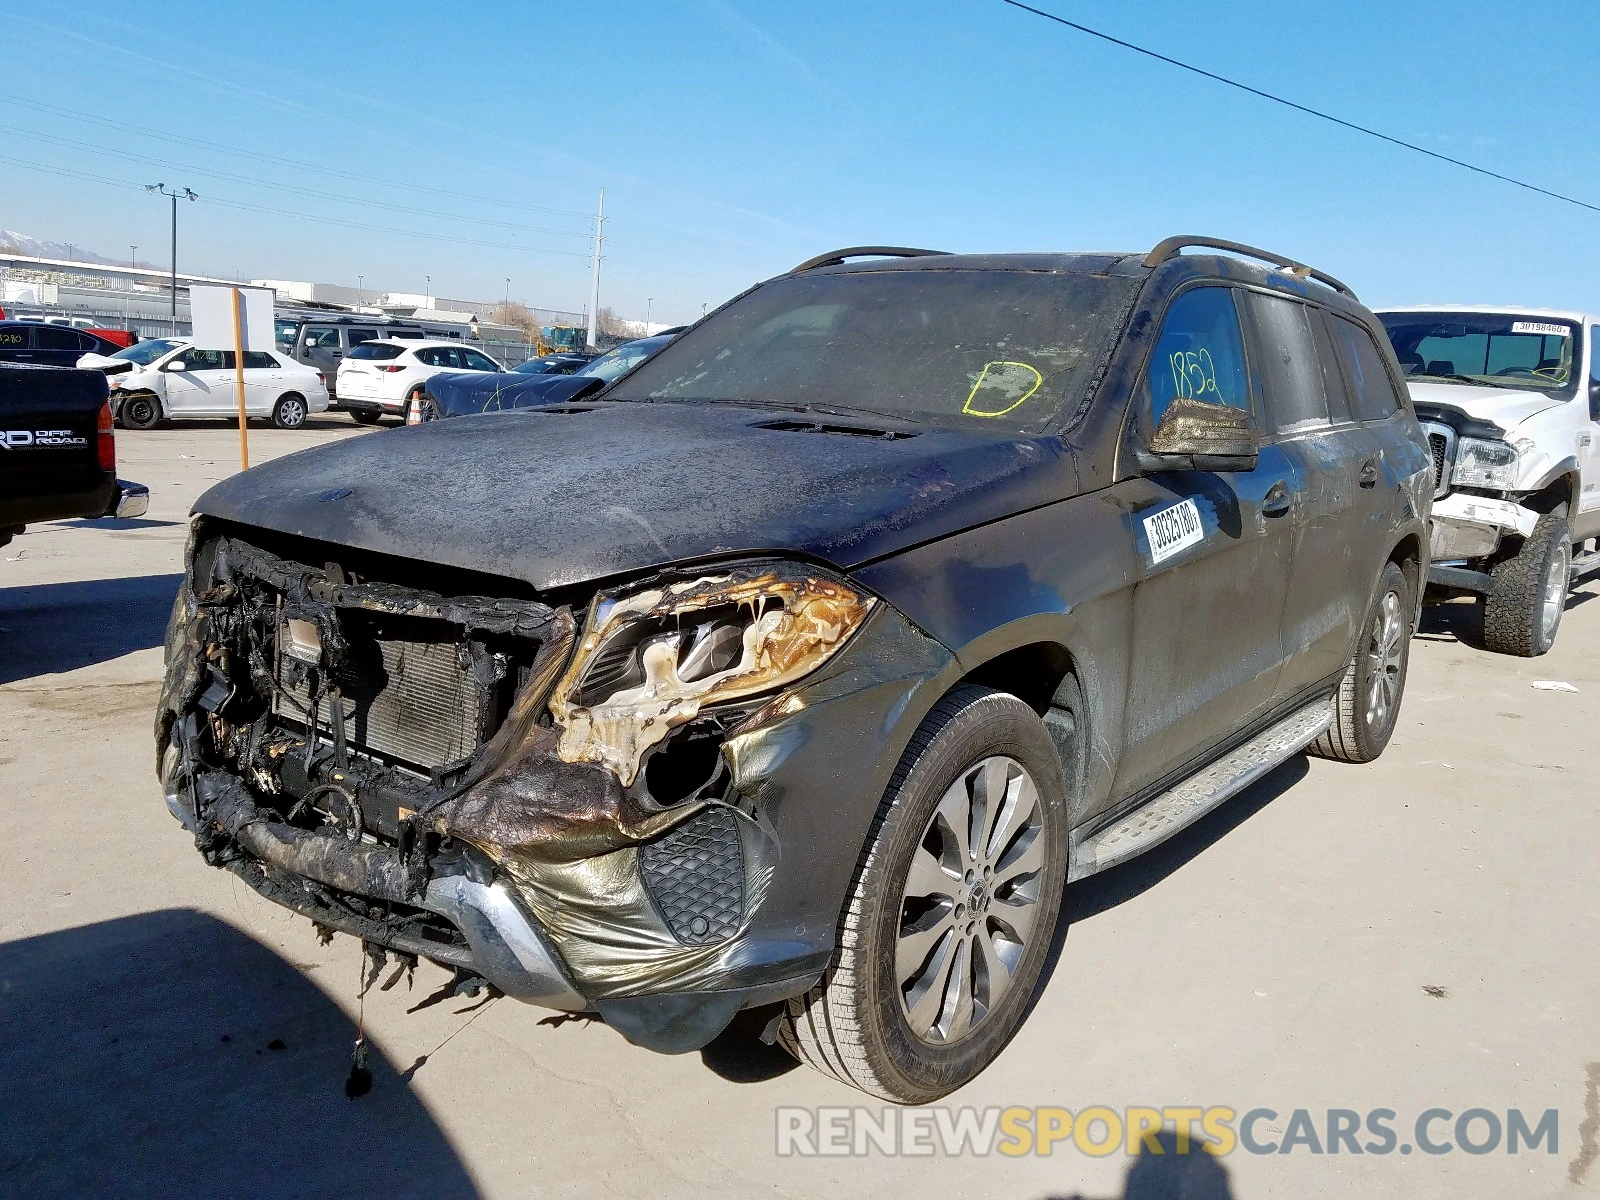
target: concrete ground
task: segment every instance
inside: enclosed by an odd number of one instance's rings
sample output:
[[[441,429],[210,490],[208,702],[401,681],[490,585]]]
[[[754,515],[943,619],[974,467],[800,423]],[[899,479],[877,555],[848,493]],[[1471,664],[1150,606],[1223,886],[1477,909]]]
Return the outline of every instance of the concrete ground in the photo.
[[[1071,889],[1061,953],[1034,1014],[1002,1058],[948,1105],[1272,1108],[1255,1135],[1277,1141],[1292,1111],[1391,1108],[1403,1143],[1424,1109],[1559,1110],[1558,1153],[1274,1155],[1190,1160],[1088,1156],[1064,1143],[1050,1157],[776,1157],[776,1107],[882,1106],[734,1036],[676,1059],[635,1049],[601,1024],[562,1022],[511,1001],[420,1004],[446,976],[430,966],[358,1006],[359,948],[349,937],[320,946],[310,926],[203,863],[158,797],[151,730],[164,632],[193,498],[236,465],[236,434],[214,425],[118,435],[124,475],[153,489],[147,519],[37,526],[0,552],[0,866],[0,1193],[13,1195],[490,1196],[932,1196],[1202,1198],[1365,1196],[1534,1198],[1600,1194],[1600,893],[1596,872],[1600,617],[1593,585],[1573,597],[1557,648],[1538,661],[1494,657],[1475,647],[1471,607],[1436,612],[1416,642],[1401,725],[1384,759],[1366,768],[1297,759],[1178,838],[1130,865]],[[253,431],[256,461],[345,436],[370,436],[336,415],[300,432]],[[363,1019],[376,1077],[370,1095],[345,1099],[352,1043]],[[1534,680],[1567,680],[1578,693],[1535,691]]]

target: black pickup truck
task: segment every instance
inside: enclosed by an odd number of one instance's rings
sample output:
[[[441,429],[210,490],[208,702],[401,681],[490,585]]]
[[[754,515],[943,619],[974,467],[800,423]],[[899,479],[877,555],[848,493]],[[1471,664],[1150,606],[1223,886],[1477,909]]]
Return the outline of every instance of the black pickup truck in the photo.
[[[98,371],[0,363],[0,547],[31,523],[74,518],[137,517],[148,511],[148,488],[117,479],[114,437],[106,377]]]

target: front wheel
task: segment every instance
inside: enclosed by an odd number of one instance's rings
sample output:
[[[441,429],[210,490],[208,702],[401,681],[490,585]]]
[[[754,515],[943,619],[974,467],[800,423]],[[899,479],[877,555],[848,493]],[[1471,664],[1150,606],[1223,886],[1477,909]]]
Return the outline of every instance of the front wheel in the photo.
[[[1335,697],[1335,711],[1332,726],[1309,747],[1313,755],[1360,764],[1374,760],[1383,752],[1395,728],[1405,684],[1416,607],[1412,583],[1398,565],[1386,563],[1365,620],[1362,633]]]
[[[120,407],[119,418],[125,429],[146,430],[154,428],[161,420],[161,409],[159,401],[152,395],[143,394],[124,397]]]
[[[287,394],[278,400],[272,412],[272,421],[278,429],[297,429],[304,425],[307,417],[307,409],[305,400],[297,394]]]
[[[1532,533],[1513,556],[1495,564],[1491,571],[1492,586],[1483,601],[1483,627],[1485,647],[1494,652],[1524,657],[1541,656],[1552,648],[1562,617],[1569,588],[1572,545],[1564,506],[1539,518]]]
[[[1028,1010],[1055,932],[1068,856],[1066,783],[1051,735],[1032,709],[1010,694],[965,685],[941,700],[918,730],[894,773],[867,839],[841,922],[833,962],[819,985],[787,1005],[780,1031],[781,1044],[799,1060],[874,1095],[904,1103],[927,1103],[972,1080],[1002,1051]]]

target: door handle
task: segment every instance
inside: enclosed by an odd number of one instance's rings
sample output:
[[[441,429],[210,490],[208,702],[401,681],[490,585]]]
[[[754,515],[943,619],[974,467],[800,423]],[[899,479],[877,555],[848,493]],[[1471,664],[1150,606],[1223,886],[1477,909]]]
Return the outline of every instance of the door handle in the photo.
[[[1271,517],[1280,516],[1288,512],[1291,506],[1291,501],[1286,485],[1283,481],[1278,481],[1272,485],[1264,495],[1261,505],[1261,511],[1263,515]]]
[[[1378,475],[1376,459],[1370,459],[1362,465],[1358,477],[1358,485],[1364,489],[1370,489],[1376,486]]]

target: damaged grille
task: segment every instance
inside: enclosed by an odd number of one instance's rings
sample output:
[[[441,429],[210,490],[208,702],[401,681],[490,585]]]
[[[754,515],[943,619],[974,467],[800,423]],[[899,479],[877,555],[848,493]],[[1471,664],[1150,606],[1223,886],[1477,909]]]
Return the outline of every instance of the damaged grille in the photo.
[[[639,863],[645,885],[666,923],[680,943],[695,945],[721,942],[737,931],[744,914],[744,861],[736,818],[726,807],[709,808],[639,850]]]
[[[480,729],[479,696],[458,643],[372,639],[353,642],[350,655],[333,673],[347,741],[352,749],[426,768],[442,767],[467,757],[478,746]],[[312,705],[311,677],[290,659],[280,658],[278,678],[283,690],[276,698],[277,713],[303,722]],[[325,694],[318,697],[316,725],[324,737],[333,737],[333,699]]]
[[[1423,422],[1422,426],[1427,436],[1435,483],[1434,499],[1442,498],[1450,489],[1450,477],[1454,456],[1456,437],[1455,431],[1448,426],[1431,422]]]

